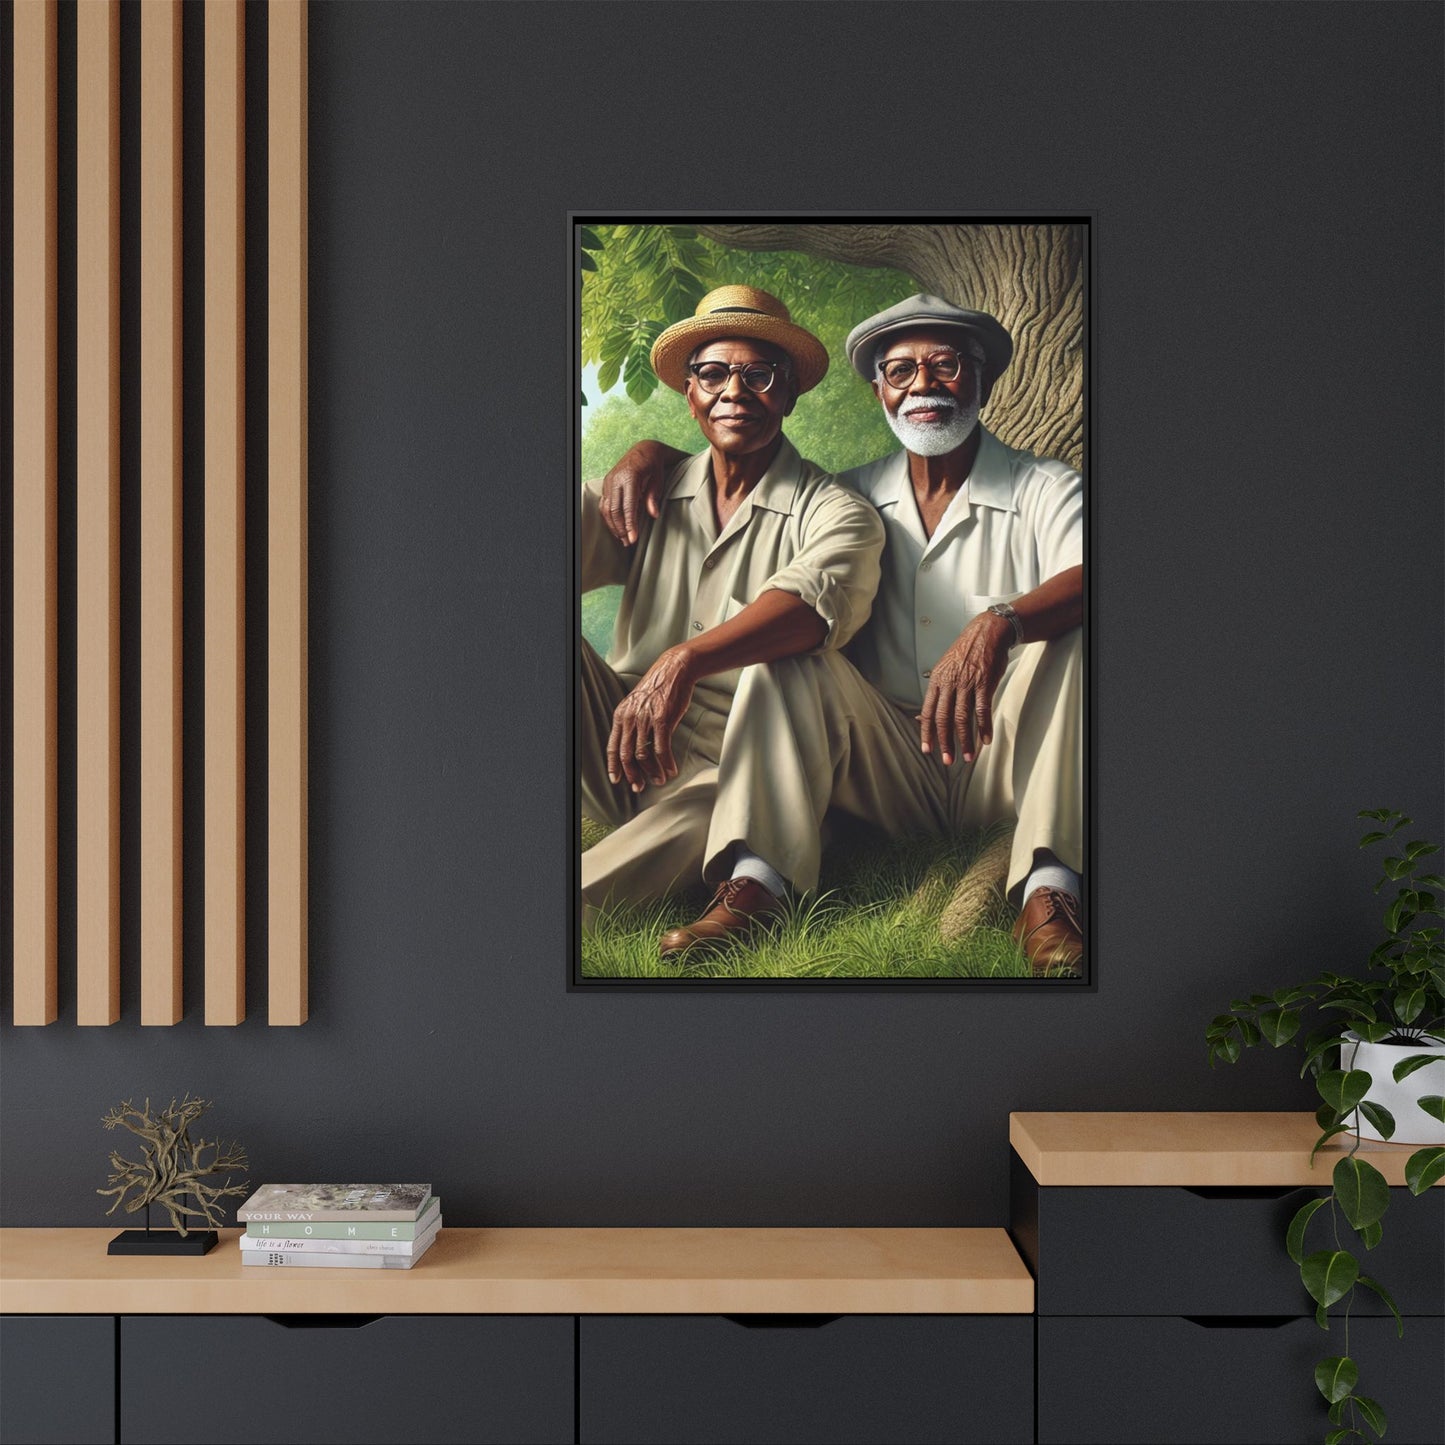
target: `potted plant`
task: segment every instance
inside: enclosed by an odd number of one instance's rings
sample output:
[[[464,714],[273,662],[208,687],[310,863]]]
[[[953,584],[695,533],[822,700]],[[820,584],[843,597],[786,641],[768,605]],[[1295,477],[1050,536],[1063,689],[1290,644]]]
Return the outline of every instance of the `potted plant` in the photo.
[[[1340,1134],[1353,1137],[1349,1152],[1335,1164],[1329,1195],[1307,1201],[1289,1224],[1285,1245],[1316,1305],[1317,1323],[1328,1330],[1328,1308],[1343,1302],[1344,1351],[1319,1363],[1314,1374],[1334,1428],[1325,1437],[1326,1445],[1366,1438],[1361,1423],[1383,1437],[1387,1419],[1379,1402],[1358,1392],[1358,1370],[1348,1353],[1349,1307],[1358,1286],[1380,1295],[1403,1334],[1403,1322],[1385,1286],[1361,1271],[1359,1255],[1341,1244],[1341,1214],[1367,1251],[1379,1244],[1391,1191],[1379,1170],[1358,1155],[1360,1137],[1426,1144],[1406,1159],[1405,1176],[1411,1194],[1420,1195],[1445,1174],[1445,1139],[1429,1132],[1445,1125],[1445,952],[1440,924],[1445,903],[1445,877],[1422,870],[1439,845],[1412,839],[1385,858],[1375,893],[1393,884],[1395,891],[1384,916],[1387,937],[1371,952],[1363,978],[1327,972],[1291,987],[1232,1001],[1229,1012],[1216,1017],[1206,1032],[1210,1063],[1235,1063],[1245,1049],[1265,1042],[1277,1048],[1298,1039],[1305,1052],[1301,1075],[1312,1074],[1322,1103],[1315,1114],[1321,1130],[1310,1156]],[[1396,810],[1373,809],[1358,814],[1378,824],[1359,841],[1364,849],[1392,841],[1411,821]],[[1305,1239],[1313,1219],[1327,1206],[1334,1229],[1331,1248],[1309,1251]],[[1316,1031],[1301,1037],[1305,1013],[1318,1015]]]

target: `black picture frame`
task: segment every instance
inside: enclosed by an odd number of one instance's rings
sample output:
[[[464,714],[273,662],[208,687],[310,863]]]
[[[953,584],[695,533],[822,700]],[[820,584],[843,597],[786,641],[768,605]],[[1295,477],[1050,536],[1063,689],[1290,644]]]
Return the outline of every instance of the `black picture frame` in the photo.
[[[567,991],[572,992],[678,991],[707,993],[721,991],[823,993],[889,991],[1097,993],[1095,897],[1098,870],[1096,788],[1096,649],[1091,634],[1095,587],[1093,563],[1094,379],[1093,360],[1096,216],[1090,211],[898,214],[893,212],[805,213],[762,211],[657,211],[622,209],[569,211],[566,217],[566,263],[570,277],[567,350],[572,397],[581,391],[582,229],[611,224],[691,225],[699,222],[852,224],[874,222],[893,224],[1078,225],[1083,243],[1083,473],[1085,477],[1084,542],[1085,586],[1083,636],[1085,695],[1083,723],[1085,868],[1083,872],[1085,961],[1079,977],[892,977],[732,978],[694,975],[681,968],[674,977],[640,978],[586,975],[582,972],[581,805],[578,723],[581,618],[579,508],[582,432],[576,405],[568,407],[572,486],[567,541],[569,562],[568,617],[569,700],[567,722],[567,754],[569,765]]]

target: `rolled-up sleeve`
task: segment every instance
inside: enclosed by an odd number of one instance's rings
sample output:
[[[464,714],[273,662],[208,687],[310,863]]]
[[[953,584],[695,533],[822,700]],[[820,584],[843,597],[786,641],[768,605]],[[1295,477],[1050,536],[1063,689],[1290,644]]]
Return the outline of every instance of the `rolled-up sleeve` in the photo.
[[[600,505],[602,480],[589,480],[583,484],[581,503],[581,591],[585,593],[609,585],[620,585],[626,583],[630,564],[629,550],[614,538],[603,522]]]
[[[884,528],[873,506],[834,482],[819,488],[802,519],[801,546],[789,563],[771,575],[760,590],[777,590],[796,595],[814,609],[829,628],[817,651],[840,648],[867,622],[880,579],[880,560],[884,539]]]

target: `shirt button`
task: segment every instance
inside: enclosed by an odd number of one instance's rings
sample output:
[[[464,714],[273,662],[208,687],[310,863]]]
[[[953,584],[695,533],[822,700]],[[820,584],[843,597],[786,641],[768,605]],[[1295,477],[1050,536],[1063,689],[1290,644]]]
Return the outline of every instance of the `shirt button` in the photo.
[[[704,561],[704,567],[707,569],[711,569],[715,567],[716,563],[716,559],[710,557]]]
[[[931,619],[927,617],[921,617],[918,623],[922,626],[927,626],[931,625]]]
[[[699,632],[703,630],[703,624],[699,621],[694,620],[692,624],[692,627],[695,632]]]
[[[930,570],[933,564],[929,561],[924,561],[920,567],[920,571],[926,572]]]
[[[923,670],[921,675],[925,680],[931,678],[931,670]]]

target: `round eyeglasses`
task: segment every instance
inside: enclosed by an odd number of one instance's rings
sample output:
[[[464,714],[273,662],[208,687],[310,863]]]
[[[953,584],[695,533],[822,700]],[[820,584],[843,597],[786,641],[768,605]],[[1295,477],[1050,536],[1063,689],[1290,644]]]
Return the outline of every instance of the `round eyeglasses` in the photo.
[[[725,389],[733,372],[740,374],[743,384],[755,394],[764,394],[772,387],[777,371],[786,368],[787,363],[756,361],[743,364],[728,364],[717,361],[707,361],[699,363],[689,363],[688,370],[705,393],[717,394]]]
[[[908,357],[899,357],[879,363],[879,374],[894,389],[904,389],[912,384],[920,368],[926,368],[930,375],[939,381],[950,382],[957,379],[961,372],[963,359],[956,351],[945,349],[933,353],[921,361]]]

